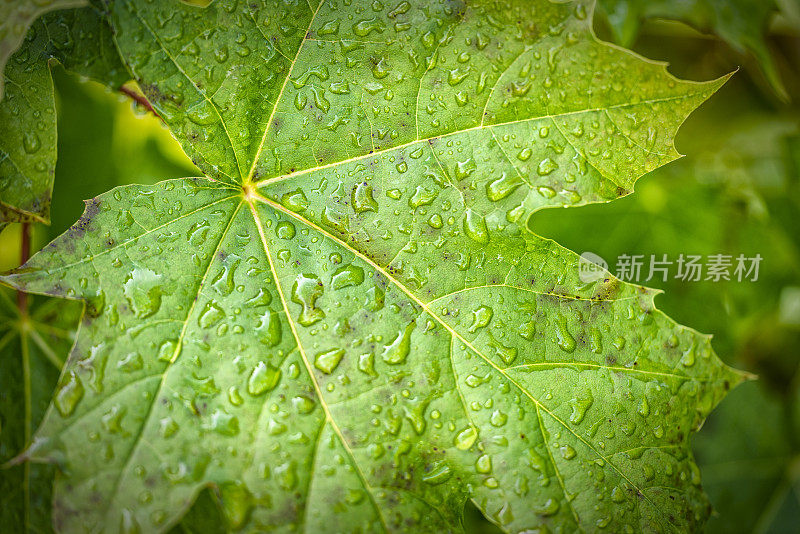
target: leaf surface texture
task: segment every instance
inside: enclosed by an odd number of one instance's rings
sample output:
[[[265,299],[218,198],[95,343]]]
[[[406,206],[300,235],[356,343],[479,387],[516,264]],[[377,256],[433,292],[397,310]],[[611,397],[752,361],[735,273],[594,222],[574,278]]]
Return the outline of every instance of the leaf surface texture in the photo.
[[[109,8],[119,50],[150,101],[206,177],[118,188],[91,201],[76,225],[4,281],[29,291],[87,301],[88,310],[50,410],[27,457],[57,461],[68,471],[55,485],[56,523],[63,531],[164,531],[176,523],[204,486],[217,488],[229,529],[388,532],[458,531],[466,498],[503,529],[678,531],[698,527],[710,512],[687,441],[727,390],[742,379],[713,355],[708,337],[678,325],[653,307],[654,292],[607,277],[587,283],[579,280],[578,255],[517,227],[539,208],[607,201],[630,192],[637,177],[676,158],[672,138],[683,119],[725,81],[695,83],[676,80],[660,65],[595,40],[590,29],[591,12],[584,3],[516,2],[329,2],[214,2],[204,9],[177,2],[114,1]]]
[[[126,67],[122,63],[111,39],[111,30],[94,7],[58,11],[45,15],[32,26],[23,45],[11,58],[3,73],[0,64],[0,77],[8,82],[4,95],[0,96],[0,228],[11,222],[39,222],[48,223],[55,170],[57,145],[55,96],[49,63],[57,60],[68,70],[93,79],[116,89],[129,79]]]

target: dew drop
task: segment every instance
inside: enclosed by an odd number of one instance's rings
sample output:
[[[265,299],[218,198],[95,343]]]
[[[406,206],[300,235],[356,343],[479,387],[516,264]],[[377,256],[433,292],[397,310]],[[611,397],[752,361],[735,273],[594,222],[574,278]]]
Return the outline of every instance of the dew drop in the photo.
[[[208,301],[198,317],[198,325],[203,328],[209,328],[219,322],[225,317],[225,313],[215,301]]]
[[[303,326],[310,326],[324,318],[325,314],[322,310],[316,307],[316,301],[324,293],[324,287],[320,279],[314,275],[308,275],[300,274],[293,283],[291,300],[297,304],[301,304],[302,308],[298,321]]]
[[[537,168],[537,173],[541,176],[545,176],[550,174],[558,169],[558,165],[555,161],[550,158],[546,158],[540,162]]]
[[[580,424],[583,420],[587,412],[592,405],[594,400],[590,390],[586,390],[580,397],[573,398],[569,401],[572,408],[572,412],[570,418],[570,422],[574,424]]]
[[[221,435],[231,437],[237,435],[239,432],[239,423],[238,418],[220,409],[216,409],[211,415],[209,421],[205,422],[202,426],[204,429],[211,430]]]
[[[334,289],[340,289],[351,286],[357,286],[364,282],[364,272],[361,267],[353,265],[346,265],[338,268],[335,272],[332,278],[331,287]]]
[[[492,461],[490,455],[484,454],[476,460],[475,467],[477,472],[483,474],[489,474],[492,470]]]
[[[487,183],[486,188],[487,197],[493,202],[499,201],[507,197],[517,189],[523,182],[519,176],[515,175],[509,178],[506,173],[503,173],[501,177],[493,181]]]
[[[457,449],[464,451],[469,449],[476,441],[478,436],[478,432],[476,428],[471,426],[464,429],[455,436],[454,440],[454,444]]]
[[[67,417],[73,413],[77,405],[84,395],[84,388],[80,379],[73,370],[66,374],[66,379],[59,388],[55,395],[54,403],[62,417]]]
[[[417,325],[413,320],[403,331],[399,332],[391,343],[385,346],[382,355],[382,359],[389,364],[396,365],[404,363],[410,352],[410,344],[411,334]]]
[[[160,284],[161,276],[149,269],[143,268],[135,268],[128,276],[126,281],[123,286],[123,292],[132,310],[137,318],[146,318],[152,316],[160,309],[162,296],[162,292]]]
[[[279,238],[284,239],[290,239],[294,237],[296,233],[295,225],[288,221],[282,221],[277,224],[276,229],[276,234]]]
[[[534,506],[533,509],[536,514],[540,515],[545,517],[555,515],[558,511],[560,507],[559,501],[551,498],[549,498],[542,504],[538,506]]]
[[[438,195],[438,190],[430,190],[418,184],[414,193],[408,202],[409,206],[410,207],[415,209],[422,206],[427,205],[432,203]]]
[[[235,406],[239,406],[243,404],[244,400],[241,395],[237,386],[230,386],[227,392],[229,402]]]
[[[427,473],[424,473],[422,477],[423,481],[429,484],[434,485],[442,484],[450,478],[452,474],[451,468],[445,462],[436,463]]]
[[[559,315],[557,322],[557,329],[556,333],[558,346],[564,351],[570,353],[574,351],[576,347],[576,343],[575,340],[569,331],[566,323],[566,319],[563,315]]]
[[[269,365],[261,360],[252,371],[248,379],[247,387],[248,393],[254,396],[263,394],[275,388],[280,380],[281,371]]]
[[[467,209],[463,221],[463,229],[467,236],[474,241],[481,244],[485,244],[489,242],[489,234],[485,219],[484,217],[471,209]]]
[[[378,212],[378,205],[373,196],[373,190],[372,186],[362,182],[356,185],[353,189],[351,195],[352,207],[356,213],[362,213],[370,211],[374,212]]]
[[[305,194],[300,188],[291,192],[285,193],[281,198],[281,204],[288,209],[294,212],[303,212],[308,208],[309,204],[308,200]]]
[[[345,353],[344,349],[332,349],[318,353],[315,357],[315,367],[324,373],[331,374],[339,364]]]
[[[469,329],[469,333],[474,333],[480,328],[486,327],[489,323],[493,316],[493,312],[492,308],[485,306],[481,306],[473,311],[473,322]]]
[[[493,426],[497,427],[501,427],[505,425],[508,419],[508,416],[499,410],[495,410],[490,417],[490,422]]]
[[[40,149],[41,143],[38,135],[34,132],[26,132],[23,136],[23,147],[25,151],[29,154],[36,153]]]
[[[374,355],[371,353],[366,353],[359,356],[358,369],[364,373],[370,376],[378,376],[374,369]]]

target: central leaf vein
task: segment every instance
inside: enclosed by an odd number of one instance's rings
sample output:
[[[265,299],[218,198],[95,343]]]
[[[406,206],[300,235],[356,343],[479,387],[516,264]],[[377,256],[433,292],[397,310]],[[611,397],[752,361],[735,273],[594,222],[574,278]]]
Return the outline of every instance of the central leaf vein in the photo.
[[[176,360],[180,353],[182,344],[189,322],[209,274],[219,251],[243,203],[240,202],[232,214],[224,229],[214,250],[210,256],[206,269],[198,284],[196,295],[189,308],[173,355],[163,373],[157,389],[149,403],[148,410],[139,429],[138,434],[134,440],[124,464],[117,477],[107,505],[106,516],[110,513],[122,483],[125,478],[138,449],[143,440],[144,432],[157,401],[166,384],[169,370]]]
[[[259,234],[270,269],[272,275],[276,285],[276,289],[281,302],[300,355],[325,415],[325,421],[322,426],[329,423],[343,446],[358,477],[365,490],[384,531],[388,533],[389,529],[382,511],[376,500],[371,486],[356,460],[351,448],[335,421],[325,400],[321,389],[314,373],[313,368],[306,354],[290,312],[281,284],[270,253],[262,223],[253,203],[249,202],[249,207]]]
[[[512,384],[536,406],[552,418],[569,433],[611,467],[647,501],[657,512],[663,524],[670,525],[663,512],[616,464],[612,462],[595,447],[571,428],[560,418],[556,414],[549,410],[517,381],[487,356],[480,351],[468,340],[431,310],[428,305],[419,298],[408,288],[373,260],[344,241],[296,213],[289,210],[270,199],[253,193],[253,198],[294,219],[335,242],[370,265],[374,269],[388,279],[449,332],[451,336],[457,339],[483,360]],[[304,362],[313,378],[313,372],[309,363],[304,356]],[[258,220],[255,209],[251,206],[254,216]],[[315,382],[315,387],[319,394],[319,387]],[[266,246],[262,229],[262,240]]]

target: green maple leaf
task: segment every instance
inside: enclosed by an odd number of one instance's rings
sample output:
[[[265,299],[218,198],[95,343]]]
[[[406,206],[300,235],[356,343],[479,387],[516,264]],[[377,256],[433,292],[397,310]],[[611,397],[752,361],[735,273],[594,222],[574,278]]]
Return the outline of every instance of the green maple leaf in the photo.
[[[765,76],[777,94],[785,100],[789,98],[765,38],[771,18],[775,15],[777,8],[774,0],[600,0],[599,4],[606,13],[616,41],[625,46],[632,45],[644,20],[651,18],[660,18],[683,21],[702,31],[713,32],[740,53],[750,53],[756,58]]]
[[[515,2],[328,2],[213,3],[205,9],[174,2],[113,1],[109,7],[118,47],[147,97],[207,177],[118,188],[91,201],[77,224],[3,281],[23,290],[87,301],[87,311],[49,412],[23,459],[57,462],[63,471],[54,489],[54,523],[59,531],[164,531],[176,523],[203,487],[215,488],[230,530],[381,531],[459,531],[466,499],[509,533],[530,529],[679,531],[698,527],[710,513],[687,442],[712,408],[743,376],[723,365],[711,350],[709,338],[675,323],[653,307],[654,291],[612,279],[580,280],[578,256],[517,226],[540,208],[607,201],[629,192],[639,176],[676,158],[672,139],[682,120],[725,81],[698,84],[676,80],[660,65],[595,40],[585,3]]]
[[[82,308],[76,303],[63,303],[50,298],[35,303],[29,312],[21,312],[9,291],[3,288],[0,292],[0,464],[9,460],[30,442],[33,432],[41,421],[56,385],[63,361],[74,339],[74,330]],[[0,521],[6,530],[16,532],[50,532],[50,499],[53,470],[50,466],[26,464],[0,471]]]
[[[79,8],[87,5],[87,0],[9,0],[0,5],[0,99],[2,99],[4,90],[4,80],[2,74],[9,59],[22,44],[28,30],[36,20],[46,13],[54,10],[72,8]]]
[[[52,12],[34,24],[22,46],[5,65],[4,47],[0,49],[0,78],[9,81],[0,101],[0,229],[10,222],[49,222],[50,205],[56,161],[56,115],[54,90],[50,70],[50,62],[57,61],[70,70],[116,88],[128,80],[129,76],[114,47],[110,29],[94,7]],[[85,2],[52,2],[52,9]],[[3,3],[6,10],[16,3]],[[11,24],[14,18],[9,18],[6,23]],[[32,6],[41,4],[23,2]],[[3,40],[2,47],[9,45]],[[32,14],[40,11],[30,10]]]

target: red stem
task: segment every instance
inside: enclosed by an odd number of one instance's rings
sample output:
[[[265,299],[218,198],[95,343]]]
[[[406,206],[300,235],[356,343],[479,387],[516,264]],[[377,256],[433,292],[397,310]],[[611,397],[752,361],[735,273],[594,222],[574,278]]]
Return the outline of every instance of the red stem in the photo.
[[[157,117],[159,116],[148,100],[144,97],[128,87],[122,86],[119,91],[129,97],[142,106]]]
[[[20,265],[24,265],[28,260],[30,256],[30,223],[24,222],[21,226],[21,240]],[[17,301],[20,314],[23,317],[27,316],[28,306],[28,296],[24,292],[17,290]]]

